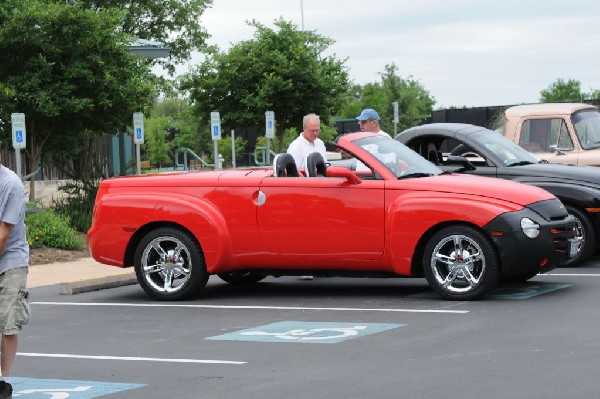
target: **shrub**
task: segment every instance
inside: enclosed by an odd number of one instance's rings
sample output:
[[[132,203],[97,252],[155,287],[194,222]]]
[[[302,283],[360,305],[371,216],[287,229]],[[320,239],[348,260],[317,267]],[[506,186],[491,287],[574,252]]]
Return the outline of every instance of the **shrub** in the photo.
[[[25,220],[26,226],[26,234],[30,247],[34,248],[43,246],[51,248],[70,250],[80,249],[83,244],[83,239],[77,235],[74,229],[69,226],[69,221],[67,217],[60,215],[51,210],[38,212],[27,215]]]
[[[67,195],[54,201],[53,206],[54,210],[59,214],[65,216],[69,223],[69,225],[77,231],[85,233],[90,228],[91,224],[94,203],[96,194],[101,178],[91,177],[85,177],[78,181],[68,181],[58,188],[67,194]]]

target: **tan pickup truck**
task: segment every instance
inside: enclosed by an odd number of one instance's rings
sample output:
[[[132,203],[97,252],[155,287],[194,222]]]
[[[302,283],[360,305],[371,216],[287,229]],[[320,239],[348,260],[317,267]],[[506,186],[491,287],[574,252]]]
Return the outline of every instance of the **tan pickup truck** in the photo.
[[[580,103],[545,103],[541,104],[522,105],[510,107],[505,111],[506,121],[503,134],[512,141],[518,144],[539,158],[555,163],[600,166],[600,113],[596,106]]]

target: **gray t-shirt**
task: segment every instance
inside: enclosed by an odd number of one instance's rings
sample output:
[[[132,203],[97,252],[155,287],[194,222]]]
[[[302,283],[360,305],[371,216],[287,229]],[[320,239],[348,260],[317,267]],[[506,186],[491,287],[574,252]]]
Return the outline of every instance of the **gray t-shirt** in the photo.
[[[14,225],[7,241],[5,249],[0,255],[0,274],[15,268],[28,266],[29,260],[29,246],[26,237],[26,233],[24,220],[25,216],[25,193],[22,181],[14,172],[0,164],[0,221]]]

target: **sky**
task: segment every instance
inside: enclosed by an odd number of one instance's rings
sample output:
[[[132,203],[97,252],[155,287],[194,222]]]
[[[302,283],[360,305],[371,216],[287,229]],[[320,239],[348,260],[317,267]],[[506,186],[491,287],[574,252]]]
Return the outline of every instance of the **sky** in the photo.
[[[417,80],[436,101],[435,108],[491,106],[538,102],[541,92],[558,79],[580,81],[583,93],[600,89],[600,0],[487,0],[213,0],[213,5],[205,11],[201,19],[202,25],[211,36],[207,42],[227,51],[233,44],[253,38],[254,31],[245,21],[254,19],[269,27],[274,27],[273,21],[279,17],[336,41],[325,53],[345,61],[351,80],[358,84],[378,82],[386,64],[396,63],[401,78]],[[177,68],[180,73],[201,62],[203,56],[196,54],[188,64]]]

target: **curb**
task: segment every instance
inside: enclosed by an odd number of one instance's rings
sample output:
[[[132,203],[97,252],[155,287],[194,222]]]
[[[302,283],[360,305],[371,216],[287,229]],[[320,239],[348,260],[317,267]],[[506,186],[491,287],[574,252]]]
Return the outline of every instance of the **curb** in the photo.
[[[135,273],[131,273],[110,275],[102,277],[65,282],[61,282],[59,288],[59,295],[72,295],[105,289],[138,284]]]

